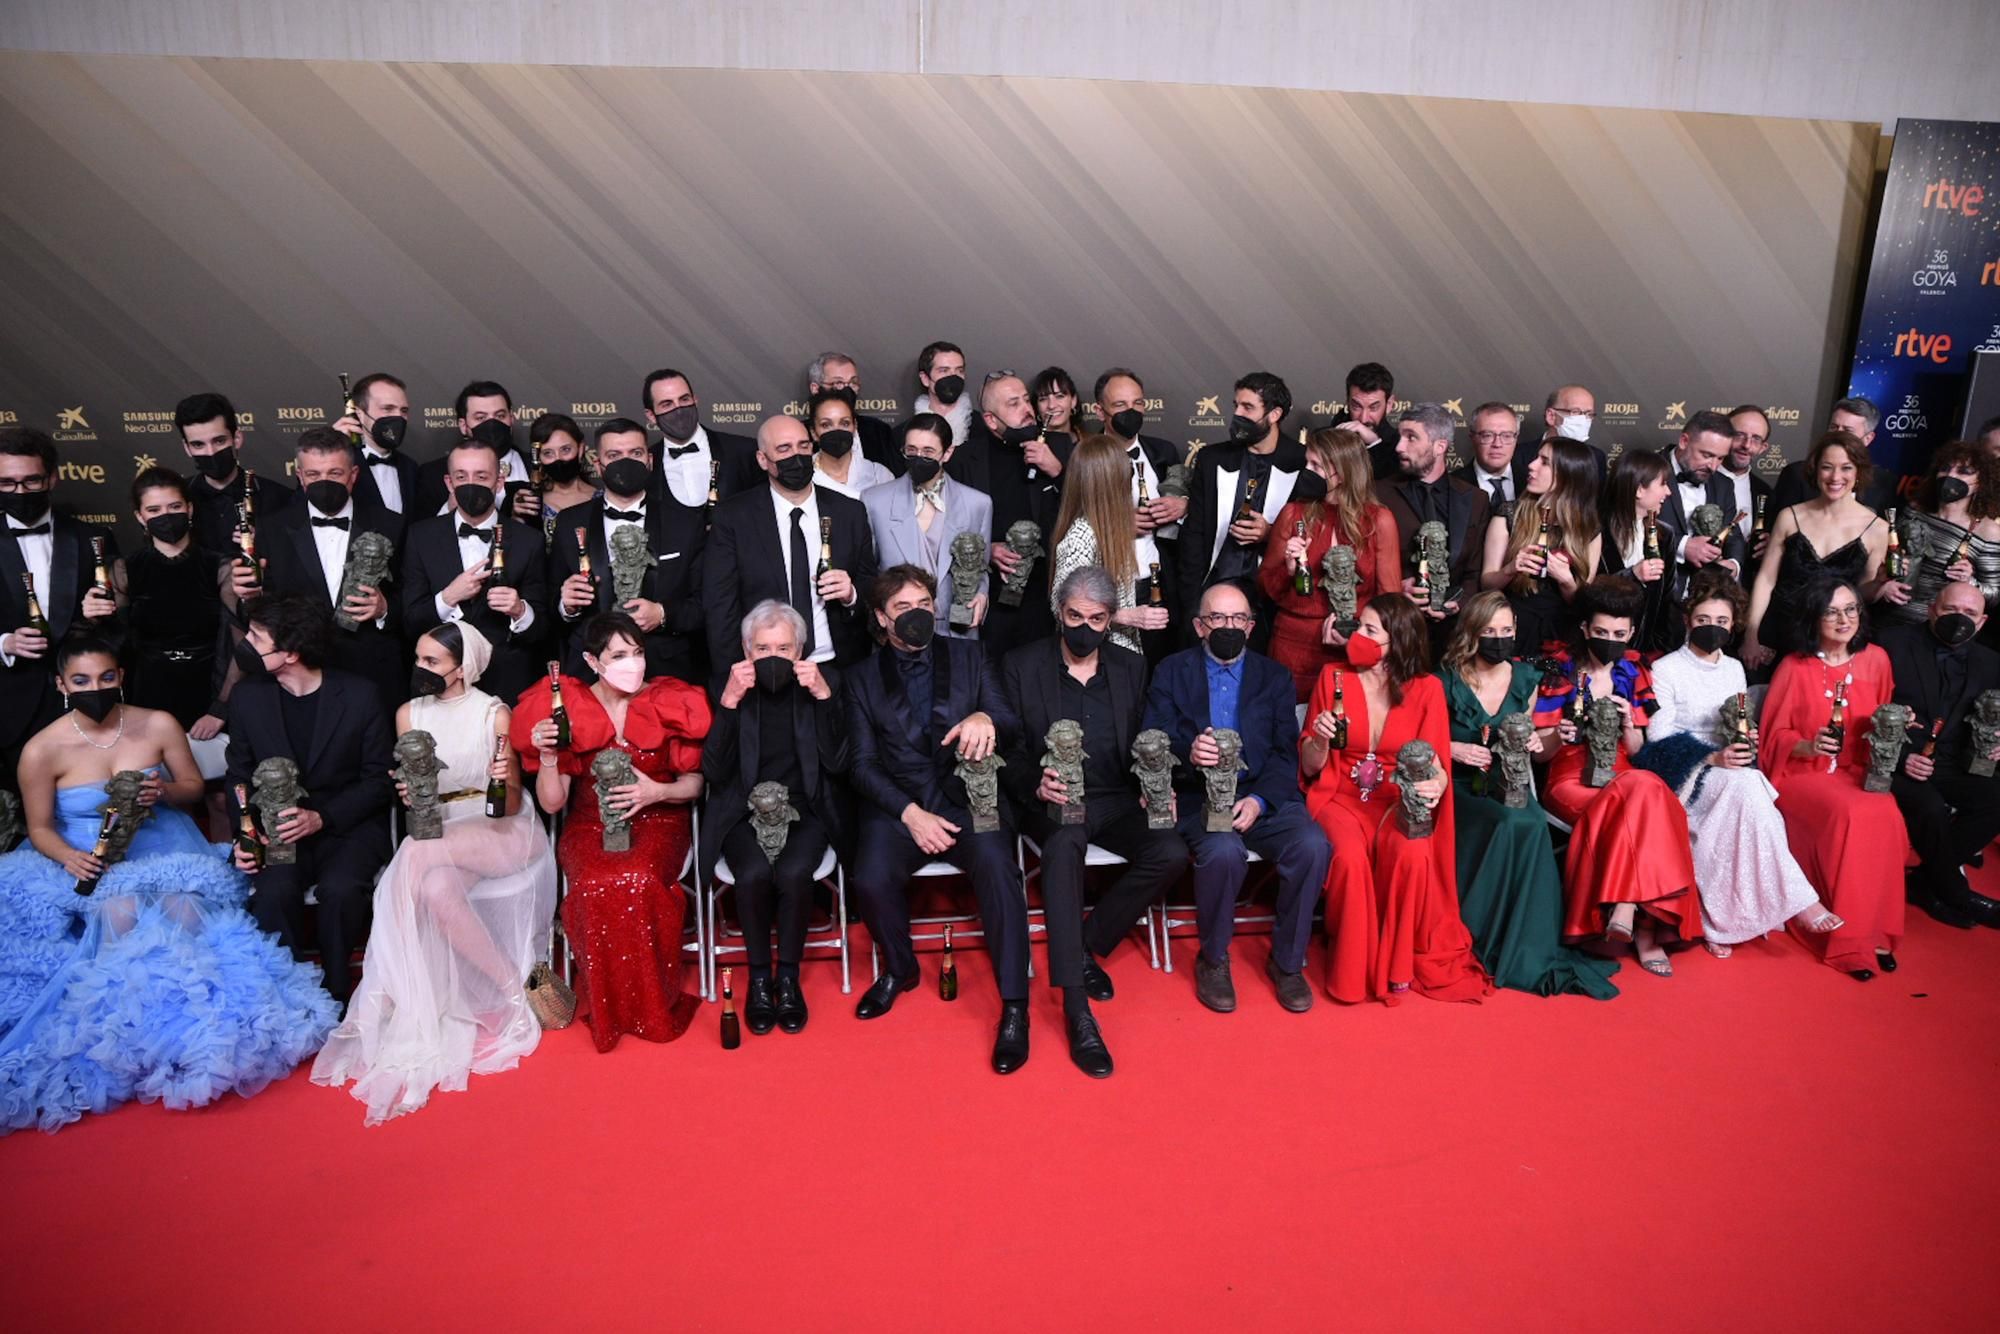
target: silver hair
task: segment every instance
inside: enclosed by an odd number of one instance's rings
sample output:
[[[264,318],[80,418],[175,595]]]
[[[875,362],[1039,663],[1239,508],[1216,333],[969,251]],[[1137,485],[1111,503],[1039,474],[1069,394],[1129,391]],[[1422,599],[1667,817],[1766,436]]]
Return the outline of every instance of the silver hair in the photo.
[[[782,621],[794,631],[795,644],[802,648],[806,640],[808,628],[801,614],[788,603],[774,599],[767,599],[756,604],[744,617],[741,623],[742,648],[747,657],[754,636],[758,630],[772,623]]]
[[[1869,399],[1857,396],[1843,398],[1835,402],[1829,412],[1845,412],[1861,418],[1869,431],[1876,430],[1881,418],[1881,409]]]
[[[1084,566],[1072,571],[1060,583],[1056,592],[1056,605],[1059,609],[1075,599],[1092,602],[1114,610],[1119,606],[1117,586],[1109,572],[1101,566]]]
[[[1451,413],[1440,404],[1433,402],[1423,402],[1414,405],[1402,413],[1398,419],[1399,423],[1414,423],[1422,426],[1431,441],[1443,440],[1448,443],[1453,440],[1455,433],[1455,422]]]
[[[844,362],[858,367],[858,361],[850,355],[839,351],[825,351],[817,355],[807,369],[807,380],[810,385],[824,385],[827,365],[831,362]]]

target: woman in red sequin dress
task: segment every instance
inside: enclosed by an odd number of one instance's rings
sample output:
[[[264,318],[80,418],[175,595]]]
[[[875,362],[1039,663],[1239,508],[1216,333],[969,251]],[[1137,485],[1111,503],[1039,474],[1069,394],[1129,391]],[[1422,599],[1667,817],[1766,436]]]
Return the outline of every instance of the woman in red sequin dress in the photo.
[[[642,632],[628,614],[609,611],[593,617],[581,630],[585,661],[600,677],[594,686],[565,676],[561,693],[571,728],[571,745],[558,750],[548,680],[524,690],[515,708],[511,737],[545,812],[568,811],[557,855],[568,882],[560,917],[581,969],[577,992],[597,1048],[607,1052],[627,1033],[653,1041],[670,1042],[688,1028],[699,999],[682,988],[685,895],[678,878],[691,842],[691,804],[701,792],[701,751],[712,713],[701,689],[669,677],[646,682]],[[591,766],[598,753],[613,746],[631,755],[638,782],[611,790],[610,802],[631,817],[631,847],[626,853],[602,850],[603,821]]]
[[[1422,613],[1402,593],[1384,593],[1362,609],[1343,664],[1324,668],[1310,700],[1299,754],[1308,810],[1334,844],[1324,905],[1329,947],[1328,994],[1345,1004],[1377,999],[1394,1006],[1410,991],[1444,1001],[1474,1001],[1492,989],[1459,912],[1452,796],[1448,775],[1450,756],[1449,716],[1442,685],[1428,670],[1428,628]],[[1415,786],[1431,807],[1433,831],[1423,839],[1408,837],[1395,776],[1398,751],[1412,739],[1428,742],[1436,755],[1436,776]],[[1333,703],[1337,679],[1343,690],[1338,710]]]

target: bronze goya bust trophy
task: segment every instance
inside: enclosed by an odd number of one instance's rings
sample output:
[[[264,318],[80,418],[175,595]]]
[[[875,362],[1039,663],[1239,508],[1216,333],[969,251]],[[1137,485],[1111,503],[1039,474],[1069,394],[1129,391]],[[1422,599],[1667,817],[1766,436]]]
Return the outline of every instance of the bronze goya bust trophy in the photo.
[[[1358,584],[1357,553],[1352,546],[1337,544],[1329,547],[1321,560],[1322,580],[1336,628],[1343,635],[1351,636],[1358,625]]]
[[[258,762],[253,771],[251,802],[261,831],[267,841],[266,864],[277,865],[296,864],[297,845],[279,840],[278,832],[280,815],[284,810],[299,806],[308,794],[300,784],[297,762],[286,756],[270,756]]]
[[[988,547],[977,532],[960,532],[952,539],[949,550],[950,559],[949,576],[951,599],[949,609],[949,624],[953,629],[968,630],[974,627],[974,600],[977,596],[989,559]]]
[[[1080,723],[1069,719],[1057,719],[1050,726],[1045,736],[1046,751],[1041,761],[1044,768],[1052,770],[1065,786],[1066,799],[1062,804],[1048,803],[1048,816],[1052,822],[1062,825],[1077,825],[1086,823],[1083,765],[1086,758],[1083,729]]]
[[[1531,804],[1532,774],[1532,755],[1530,745],[1535,732],[1532,716],[1526,712],[1504,716],[1500,721],[1491,747],[1499,770],[1502,804],[1512,809],[1525,809]]]
[[[436,755],[436,744],[433,735],[421,729],[413,729],[399,735],[393,747],[398,764],[393,776],[403,784],[407,795],[405,822],[409,838],[422,842],[443,838],[443,820],[438,781],[442,767]]]
[[[784,784],[774,781],[765,781],[754,785],[746,800],[752,826],[760,849],[769,863],[774,865],[784,848],[789,837],[791,823],[799,819],[799,812],[792,806],[788,789]]]
[[[1045,555],[1040,527],[1031,520],[1023,519],[1014,522],[1006,531],[1003,541],[1020,559],[1013,572],[1002,577],[1002,587],[997,599],[1000,604],[1010,607],[1021,606],[1034,563]]]
[[[1000,796],[998,770],[1006,765],[997,751],[980,760],[960,760],[953,771],[965,786],[973,833],[996,832],[1002,828],[999,807]]]
[[[1890,792],[1893,778],[1908,740],[1908,732],[1915,716],[1909,707],[1892,701],[1883,704],[1875,710],[1868,738],[1870,755],[1868,770],[1863,783],[1864,790],[1877,793]]]
[[[1131,750],[1133,761],[1131,772],[1137,777],[1147,812],[1149,829],[1172,829],[1176,824],[1172,772],[1177,762],[1171,750],[1171,741],[1165,730],[1147,729],[1137,734]]]
[[[620,523],[613,526],[609,539],[609,549],[615,605],[622,608],[626,603],[640,597],[647,571],[658,563],[649,547],[649,538],[642,523]]]
[[[349,631],[357,630],[360,624],[342,610],[348,599],[364,589],[381,591],[387,579],[394,554],[394,544],[388,536],[377,532],[357,532],[350,541],[334,610],[334,622],[337,628]]]
[[[1207,832],[1226,832],[1233,828],[1239,774],[1249,768],[1242,757],[1242,736],[1237,730],[1213,729],[1211,736],[1220,753],[1217,764],[1202,770],[1205,784],[1205,828]]]
[[[1975,776],[1992,777],[1996,770],[1996,763],[1992,757],[1996,747],[2000,747],[2000,690],[1986,690],[1977,697],[1967,719],[1971,735],[1971,748],[1967,764],[1968,773]]]
[[[1623,738],[1623,719],[1614,699],[1606,696],[1591,701],[1584,713],[1581,729],[1588,751],[1581,779],[1588,788],[1603,788],[1610,783],[1616,771],[1616,755]]]
[[[1413,738],[1398,750],[1396,762],[1396,778],[1406,835],[1413,840],[1430,838],[1435,826],[1435,808],[1418,794],[1415,784],[1439,777],[1440,772],[1435,750],[1427,741]]]
[[[611,803],[611,793],[616,788],[637,782],[637,774],[630,755],[623,750],[608,746],[595,755],[591,767],[595,793],[600,809],[602,826],[601,849],[608,852],[623,852],[631,849],[631,821],[629,815],[619,813]]]

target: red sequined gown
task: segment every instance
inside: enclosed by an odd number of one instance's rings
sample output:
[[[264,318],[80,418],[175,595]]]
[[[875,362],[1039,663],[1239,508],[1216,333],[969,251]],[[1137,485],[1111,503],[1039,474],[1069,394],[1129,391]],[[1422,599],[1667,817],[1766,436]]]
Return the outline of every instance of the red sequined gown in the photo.
[[[1441,769],[1450,762],[1449,716],[1441,683],[1433,676],[1418,677],[1404,685],[1402,700],[1388,714],[1374,753],[1381,782],[1364,800],[1353,771],[1367,757],[1371,723],[1365,694],[1349,670],[1343,698],[1349,724],[1348,748],[1331,751],[1323,769],[1304,784],[1308,810],[1331,840],[1334,849],[1326,884],[1325,920],[1329,943],[1328,995],[1346,1004],[1375,999],[1398,1003],[1391,984],[1406,984],[1418,994],[1444,1001],[1474,1001],[1493,989],[1474,954],[1472,938],[1461,917],[1457,895],[1453,794],[1447,782],[1429,837],[1412,840],[1405,832],[1400,811],[1400,789],[1393,779],[1397,753],[1405,743],[1418,738],[1431,744]],[[1312,736],[1312,719],[1332,708],[1335,668],[1325,668],[1308,704],[1305,737]]]
[[[688,903],[679,879],[692,840],[690,807],[661,803],[643,809],[632,821],[630,851],[609,853],[602,849],[603,824],[590,767],[597,752],[614,744],[629,753],[638,772],[662,782],[700,769],[702,742],[712,721],[708,703],[701,689],[669,677],[650,681],[629,703],[622,743],[590,687],[565,676],[562,694],[571,721],[572,747],[560,755],[560,770],[571,778],[571,793],[557,856],[567,880],[561,912],[564,931],[580,967],[576,990],[597,1049],[608,1052],[624,1033],[659,1042],[670,1042],[687,1029],[700,1000],[682,987],[683,931]],[[511,740],[529,774],[540,767],[530,737],[536,724],[550,715],[550,688],[545,679],[522,693],[514,711]]]
[[[1868,738],[1873,712],[1892,697],[1891,661],[1881,648],[1872,644],[1835,669],[1816,656],[1795,654],[1784,657],[1775,671],[1760,719],[1760,762],[1779,793],[1777,807],[1785,822],[1789,848],[1826,906],[1846,923],[1834,933],[1814,933],[1788,922],[1792,935],[1829,965],[1849,972],[1877,968],[1876,950],[1896,950],[1905,926],[1904,874],[1911,847],[1893,795],[1863,790],[1870,752]],[[1812,740],[1829,722],[1836,683],[1847,677],[1845,739],[1834,773],[1828,773],[1826,756],[1799,757],[1793,752],[1799,743]]]
[[[1402,577],[1396,525],[1385,507],[1371,502],[1366,508],[1364,524],[1369,525],[1369,537],[1357,544],[1344,533],[1334,506],[1320,502],[1321,518],[1316,524],[1308,517],[1312,506],[1302,501],[1285,504],[1270,529],[1259,575],[1260,586],[1276,607],[1268,655],[1292,672],[1297,703],[1308,700],[1324,666],[1337,663],[1346,667],[1346,648],[1323,644],[1321,630],[1332,609],[1324,586],[1322,562],[1327,550],[1337,542],[1354,546],[1356,555],[1356,611],[1366,607],[1380,591],[1401,591]],[[1313,581],[1312,593],[1302,596],[1294,590],[1294,569],[1284,551],[1299,521],[1307,521],[1307,558]]]

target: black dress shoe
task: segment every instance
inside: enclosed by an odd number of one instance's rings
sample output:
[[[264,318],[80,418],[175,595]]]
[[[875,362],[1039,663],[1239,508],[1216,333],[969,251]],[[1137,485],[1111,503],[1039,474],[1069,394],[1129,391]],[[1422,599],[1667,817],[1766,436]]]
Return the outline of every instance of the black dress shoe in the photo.
[[[1909,901],[1941,924],[1967,930],[1973,929],[1978,923],[1970,911],[1947,902],[1927,887],[1916,887],[1909,894]]]
[[[1027,1001],[1003,1001],[992,1056],[992,1067],[996,1074],[1006,1075],[1018,1070],[1026,1063],[1029,1053],[1029,1019]]]
[[[1102,1002],[1111,1000],[1115,993],[1113,982],[1086,946],[1083,963],[1084,985],[1087,996],[1093,1001]]]
[[[1226,958],[1221,963],[1211,963],[1205,956],[1197,955],[1195,966],[1195,978],[1197,998],[1204,1006],[1218,1013],[1232,1013],[1237,1003],[1229,962]]]
[[[1078,1068],[1093,1078],[1107,1078],[1113,1073],[1113,1063],[1094,1017],[1087,1012],[1066,1016],[1066,1026],[1071,1059]]]
[[[1267,959],[1266,972],[1274,986],[1278,1000],[1282,1007],[1291,1013],[1304,1013],[1313,1006],[1313,992],[1301,972],[1287,972],[1280,969],[1274,959]]]
[[[1968,889],[1963,903],[1952,905],[1958,907],[1977,923],[1989,927],[2000,928],[2000,901]]]
[[[1893,973],[1898,969],[1899,963],[1892,951],[1885,950],[1876,950],[1875,955],[1879,969],[1885,973]]]
[[[789,1034],[796,1034],[805,1027],[808,1019],[808,1011],[798,980],[788,976],[779,976],[776,986],[776,1018],[779,1027]]]
[[[915,989],[920,981],[920,975],[902,980],[890,974],[883,974],[864,993],[856,1007],[856,1017],[865,1020],[876,1018],[888,1013],[899,995]]]
[[[751,978],[746,995],[743,1018],[746,1025],[754,1035],[765,1035],[771,1031],[777,1019],[772,980],[769,976],[762,978]]]
[[[1874,973],[1871,969],[1859,969],[1851,970],[1850,975],[1855,981],[1865,982],[1873,979]]]

